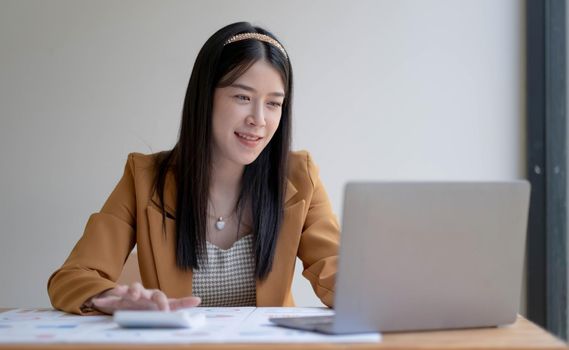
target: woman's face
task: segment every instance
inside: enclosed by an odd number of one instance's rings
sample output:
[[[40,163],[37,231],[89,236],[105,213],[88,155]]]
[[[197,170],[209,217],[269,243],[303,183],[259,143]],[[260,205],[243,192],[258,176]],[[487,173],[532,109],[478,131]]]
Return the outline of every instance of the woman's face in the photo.
[[[246,165],[252,163],[269,143],[279,125],[284,97],[284,85],[280,75],[277,70],[264,60],[260,60],[255,63],[243,74],[229,86],[215,89],[213,100],[212,125],[213,129],[213,161],[230,162],[240,165]]]

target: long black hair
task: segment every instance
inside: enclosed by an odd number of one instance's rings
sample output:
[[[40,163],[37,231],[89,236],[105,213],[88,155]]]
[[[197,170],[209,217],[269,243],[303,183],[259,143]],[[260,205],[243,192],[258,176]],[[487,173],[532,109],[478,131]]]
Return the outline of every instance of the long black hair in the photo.
[[[229,38],[241,33],[261,33],[278,40],[272,33],[246,22],[237,22],[229,25],[219,30],[206,41],[196,58],[185,97],[178,140],[173,149],[159,154],[156,159],[155,189],[158,193],[165,228],[164,188],[167,171],[174,171],[177,188],[177,199],[175,216],[176,228],[176,262],[181,269],[197,269],[206,261],[206,228],[212,153],[212,114],[214,90],[231,84],[257,61],[264,60],[279,72],[286,88],[279,125],[272,139],[255,161],[245,166],[237,203],[238,213],[242,213],[244,204],[249,203],[252,209],[255,261],[255,276],[263,280],[271,270],[278,236],[283,219],[284,196],[286,189],[287,160],[291,142],[291,118],[293,83],[292,69],[288,58],[277,48],[271,44],[254,39],[243,40],[224,45]]]

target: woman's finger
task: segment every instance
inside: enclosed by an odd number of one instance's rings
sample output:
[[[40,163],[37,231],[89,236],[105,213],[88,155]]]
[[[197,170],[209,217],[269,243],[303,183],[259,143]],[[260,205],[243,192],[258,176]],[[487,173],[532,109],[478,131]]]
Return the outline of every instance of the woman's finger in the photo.
[[[134,301],[138,300],[141,296],[143,292],[144,288],[139,282],[135,282],[129,286],[128,293],[125,295],[126,299],[130,299],[130,300]]]
[[[140,283],[136,282],[129,286],[123,285],[119,285],[106,295],[97,298],[93,298],[93,304],[100,310],[107,313],[113,313],[117,310],[154,310],[171,311],[170,302],[166,295],[161,291],[157,289],[145,289]],[[190,298],[176,299],[175,304],[176,308],[191,307],[199,304],[199,298],[188,297]]]
[[[197,297],[189,296],[191,297],[187,297],[176,299],[169,299],[169,304],[172,311],[184,308],[188,308],[198,306],[201,302],[201,298]]]
[[[170,307],[169,304],[168,299],[164,293],[162,291],[158,290],[153,290],[150,299],[152,301],[156,304],[159,310],[164,311],[170,311]]]
[[[152,301],[151,301],[147,299],[141,298],[135,301],[128,299],[121,299],[117,307],[117,310],[157,310],[158,308],[156,304]]]
[[[128,292],[129,288],[129,286],[127,285],[118,285],[110,291],[112,295],[123,296]]]
[[[98,298],[94,298],[92,301],[95,307],[101,311],[108,313],[113,313],[118,310],[157,310],[158,308],[155,302],[145,299],[139,299],[134,301],[127,298],[123,298],[115,296],[108,296],[110,297]]]

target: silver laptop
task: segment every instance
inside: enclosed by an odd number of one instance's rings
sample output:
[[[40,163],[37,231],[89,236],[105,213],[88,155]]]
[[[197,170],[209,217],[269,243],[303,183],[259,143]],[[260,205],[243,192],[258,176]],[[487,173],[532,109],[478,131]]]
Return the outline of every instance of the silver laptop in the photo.
[[[530,188],[530,184],[524,180],[501,182],[401,182],[347,183],[345,190],[339,264],[334,304],[335,315],[324,317],[274,318],[270,320],[280,326],[337,334],[484,327],[511,323],[515,321],[520,301]]]

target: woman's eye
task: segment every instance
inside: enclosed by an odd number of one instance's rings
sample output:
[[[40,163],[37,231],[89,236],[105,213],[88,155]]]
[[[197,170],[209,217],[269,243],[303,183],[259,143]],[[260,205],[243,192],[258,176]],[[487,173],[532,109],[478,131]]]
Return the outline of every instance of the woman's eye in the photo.
[[[234,96],[237,100],[242,101],[248,101],[250,100],[248,96],[241,95],[238,95]]]
[[[277,108],[281,107],[282,104],[278,102],[269,102],[269,106],[270,105]]]

